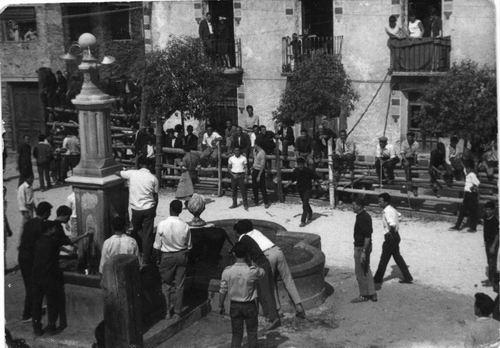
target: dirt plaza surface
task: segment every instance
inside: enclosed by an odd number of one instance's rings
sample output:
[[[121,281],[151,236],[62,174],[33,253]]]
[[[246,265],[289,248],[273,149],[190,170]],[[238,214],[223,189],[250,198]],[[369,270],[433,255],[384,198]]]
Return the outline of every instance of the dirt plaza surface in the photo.
[[[299,228],[301,207],[300,202],[274,203],[267,210],[263,206],[251,207],[247,213],[242,206],[229,210],[231,198],[207,194],[208,203],[202,216],[206,221],[233,218],[252,218],[272,221],[284,226],[287,230],[314,233],[321,236],[322,250],[325,254],[328,273],[325,280],[334,287],[334,292],[320,307],[307,311],[307,320],[296,319],[290,314],[286,314],[282,328],[267,334],[260,334],[259,339],[263,347],[461,347],[467,332],[467,323],[475,319],[473,312],[474,292],[484,292],[494,298],[493,290],[482,286],[481,281],[485,279],[486,258],[483,245],[482,226],[478,227],[478,233],[448,231],[451,221],[444,221],[438,216],[432,219],[403,216],[400,228],[401,240],[400,249],[415,280],[411,285],[398,283],[400,272],[391,259],[383,286],[378,292],[379,302],[351,304],[350,300],[358,296],[357,284],[354,274],[353,247],[353,230],[355,215],[348,205],[333,210],[326,206],[312,205],[317,218],[304,228]],[[231,336],[230,319],[213,313],[202,319],[164,343],[161,347],[229,347]],[[8,239],[7,268],[13,268],[17,263],[17,250],[20,234],[20,215],[17,209],[16,199],[17,177],[3,183],[8,188],[7,199],[8,203],[7,214],[14,236]],[[22,308],[17,291],[9,291],[8,281],[19,281],[20,277],[12,273],[6,276],[5,290],[7,323],[16,322],[17,332],[26,332],[24,338],[32,340],[31,323],[19,324]],[[54,206],[52,219],[55,217],[55,208],[64,203],[71,190],[70,186],[58,187],[45,192],[37,191],[38,181],[34,181],[36,203],[47,200]],[[383,229],[379,209],[369,209],[373,222],[373,232],[372,272],[376,270],[381,252]],[[167,217],[169,204],[174,197],[173,189],[162,189],[155,224]],[[191,220],[191,214],[184,209],[181,218]],[[69,326],[78,325],[78,319],[69,317]]]

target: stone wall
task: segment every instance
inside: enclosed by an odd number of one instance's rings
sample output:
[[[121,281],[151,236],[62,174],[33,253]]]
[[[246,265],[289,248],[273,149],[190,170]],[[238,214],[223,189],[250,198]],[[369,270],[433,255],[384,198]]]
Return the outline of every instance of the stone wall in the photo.
[[[64,63],[58,56],[64,52],[63,40],[61,10],[59,4],[45,4],[43,5],[35,5],[38,39],[34,41],[24,42],[0,42],[0,61],[2,65],[1,75],[2,79],[2,118],[6,124],[6,139],[5,143],[7,147],[13,148],[13,122],[12,118],[13,112],[11,109],[8,82],[37,81],[37,75],[36,70],[41,67],[50,67],[54,72],[57,70],[64,70]]]

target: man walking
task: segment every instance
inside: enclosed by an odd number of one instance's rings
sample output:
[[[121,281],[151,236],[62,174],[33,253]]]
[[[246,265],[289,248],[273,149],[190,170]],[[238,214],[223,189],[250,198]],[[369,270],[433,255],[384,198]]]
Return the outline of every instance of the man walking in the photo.
[[[104,241],[102,248],[101,254],[101,258],[99,267],[99,271],[102,275],[105,263],[115,255],[124,254],[134,255],[139,257],[139,251],[137,243],[135,239],[129,236],[125,233],[125,229],[126,221],[123,217],[119,216],[114,216],[111,222],[114,234],[110,237]]]
[[[166,300],[167,308],[167,317],[170,317],[171,312],[173,306],[174,315],[175,320],[179,320],[182,311],[184,284],[189,251],[192,247],[191,238],[191,234],[188,224],[178,217],[182,211],[182,202],[179,200],[173,200],[170,204],[170,216],[158,224],[154,244],[154,248],[161,253],[161,259],[159,264],[159,268],[163,284],[162,290]],[[172,306],[170,296],[174,281],[175,279],[175,298],[174,305]]]
[[[139,165],[139,170],[129,170],[118,172],[122,178],[129,180],[129,204],[132,211],[132,218],[131,220],[133,229],[132,236],[136,239],[143,258],[142,263],[143,266],[149,265],[151,261],[151,254],[154,238],[154,219],[156,215],[156,209],[158,202],[159,183],[157,178],[148,170],[148,160],[144,157],[140,157],[138,161]]]
[[[22,184],[26,179],[33,176],[33,171],[32,167],[31,154],[30,138],[27,134],[23,138],[23,143],[19,146],[18,151],[18,163],[17,163],[20,176],[18,186]]]
[[[474,171],[474,165],[473,161],[467,161],[465,165],[465,170],[466,176],[465,180],[463,201],[460,207],[459,214],[455,225],[448,230],[461,230],[462,222],[466,215],[468,216],[468,222],[467,220],[468,228],[466,232],[475,233],[478,221],[478,210],[479,208],[478,193],[480,182]]]
[[[23,226],[27,221],[33,217],[34,204],[33,187],[33,182],[34,180],[32,175],[26,179],[18,188],[17,194],[18,206],[22,216],[22,221],[21,226]]]
[[[371,236],[373,231],[372,226],[372,220],[370,215],[364,210],[364,200],[359,198],[353,202],[353,210],[356,214],[356,220],[354,228],[354,250],[355,272],[358,284],[360,294],[358,298],[352,300],[351,303],[356,303],[365,302],[369,300],[376,302],[377,298],[372,273],[370,267],[370,255],[372,248]]]
[[[266,187],[266,175],[265,170],[266,158],[266,154],[262,147],[261,143],[257,140],[254,147],[254,159],[252,169],[252,184],[254,205],[257,206],[259,205],[259,189],[262,195],[266,210],[270,205],[268,199]]]
[[[50,175],[50,163],[53,157],[52,148],[44,135],[39,135],[39,143],[35,147],[33,155],[36,160],[39,177],[41,191],[51,188]]]
[[[230,302],[230,312],[232,328],[232,336],[231,347],[240,348],[242,343],[244,328],[244,323],[247,329],[248,343],[248,348],[257,348],[257,342],[258,317],[257,296],[257,292],[258,280],[265,275],[265,271],[261,268],[254,265],[249,266],[246,260],[248,251],[244,243],[237,242],[233,247],[232,252],[236,259],[234,264],[225,268],[221,276],[219,305],[220,307],[219,313],[224,315],[225,311],[224,304],[226,296],[229,296]]]
[[[379,285],[382,284],[387,265],[392,256],[403,275],[403,278],[400,283],[412,284],[413,279],[403,258],[400,253],[399,246],[401,239],[399,233],[399,217],[400,215],[395,208],[390,205],[391,199],[390,195],[384,192],[378,196],[378,200],[379,206],[383,209],[382,214],[383,224],[385,232],[386,232],[384,236],[385,240],[382,247],[382,252],[377,271],[374,277],[374,282]]]
[[[32,314],[32,304],[33,300],[32,295],[32,272],[35,246],[38,239],[44,231],[44,222],[50,217],[52,205],[49,203],[44,201],[39,203],[36,209],[36,216],[28,221],[24,224],[21,236],[18,255],[18,261],[25,288],[25,295],[24,308],[22,316],[22,321],[27,321],[31,320]]]
[[[233,204],[230,207],[231,210],[237,207],[237,201],[238,187],[241,192],[242,197],[243,201],[244,209],[248,211],[248,206],[246,186],[246,181],[247,161],[246,157],[241,155],[239,147],[235,147],[233,151],[234,151],[234,155],[228,159],[228,170],[231,175],[231,184]]]
[[[311,197],[312,193],[312,181],[315,180],[317,181],[317,176],[314,170],[310,168],[305,166],[306,160],[300,156],[297,160],[297,168],[294,169],[293,174],[293,180],[292,184],[296,183],[296,189],[300,196],[302,203],[303,212],[302,213],[300,227],[303,227],[312,220],[313,213],[309,201]]]

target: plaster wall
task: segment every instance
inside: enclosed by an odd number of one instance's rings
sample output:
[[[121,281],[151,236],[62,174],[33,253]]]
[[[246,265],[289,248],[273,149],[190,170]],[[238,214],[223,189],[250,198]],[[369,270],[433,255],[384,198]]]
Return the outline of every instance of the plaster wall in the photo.
[[[152,3],[151,28],[152,42],[154,49],[165,48],[170,36],[189,36],[198,37],[198,24],[195,18],[195,11],[194,7],[195,1],[171,0],[173,1],[156,1]]]
[[[252,0],[241,1],[241,20],[239,24],[235,23],[235,37],[241,38],[242,49],[243,85],[238,89],[239,97],[239,122],[247,112],[242,108],[247,105],[253,105],[255,113],[260,116],[260,123],[269,128],[273,128],[272,113],[278,106],[281,94],[286,86],[286,77],[281,76],[282,62],[282,37],[291,35],[296,32],[300,33],[301,2],[293,0],[276,0],[272,1]],[[292,14],[287,14],[287,10],[292,10]],[[240,97],[244,95],[244,100]]]
[[[13,82],[34,81],[38,80],[36,70],[41,67],[50,67],[54,72],[58,70],[64,70],[64,63],[58,56],[64,52],[64,44],[62,26],[62,18],[60,4],[53,4],[35,5],[38,39],[34,41],[24,42],[0,42],[0,53],[1,73],[2,83],[1,87],[2,93],[2,119],[5,123],[5,143],[7,147],[13,148],[13,112],[11,102],[10,90],[6,82]]]

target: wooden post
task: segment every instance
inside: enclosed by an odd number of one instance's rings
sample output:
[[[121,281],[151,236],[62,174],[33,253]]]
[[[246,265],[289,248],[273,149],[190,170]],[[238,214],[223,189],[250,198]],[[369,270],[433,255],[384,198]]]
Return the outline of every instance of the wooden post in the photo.
[[[328,157],[328,169],[329,191],[329,196],[330,208],[334,208],[336,204],[335,197],[336,183],[334,182],[333,163],[333,138],[329,138],[329,139],[327,143]]]
[[[139,263],[138,258],[132,255],[119,254],[113,257],[104,265],[102,284],[104,291],[104,310],[105,336],[106,346],[117,348],[143,347],[142,328],[142,319],[141,280],[139,270]]]
[[[217,157],[217,174],[218,178],[217,183],[218,187],[217,188],[218,195],[219,197],[222,196],[222,164],[221,157],[222,159],[221,152],[221,148],[220,141],[218,141],[217,144],[217,150],[218,148]]]
[[[156,114],[156,144],[155,148],[156,152],[155,165],[155,174],[161,184],[162,178],[162,168],[163,156],[162,145],[163,147],[162,140],[162,129],[163,129],[160,115]]]
[[[279,146],[279,139],[276,139],[275,155],[276,157],[276,171],[277,189],[277,193],[279,201],[283,203],[284,201],[283,189],[282,185],[281,172],[281,162]],[[283,142],[280,143],[283,144]]]

